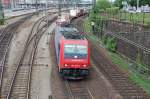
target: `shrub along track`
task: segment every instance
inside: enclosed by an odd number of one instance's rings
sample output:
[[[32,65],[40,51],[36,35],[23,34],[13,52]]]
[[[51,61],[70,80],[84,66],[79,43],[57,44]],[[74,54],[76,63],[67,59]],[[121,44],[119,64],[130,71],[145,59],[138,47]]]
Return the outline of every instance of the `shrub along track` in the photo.
[[[1,98],[4,99],[26,99],[30,98],[30,87],[32,72],[32,68],[34,60],[34,56],[35,56],[38,43],[43,34],[47,29],[46,27],[47,25],[45,19],[46,21],[46,17],[42,17],[36,22],[35,23],[32,29],[27,41],[26,40],[26,45],[25,45],[23,53],[18,63],[14,68],[13,72],[10,74],[8,75],[10,76],[7,85],[3,86],[3,90],[1,91],[2,95]],[[55,17],[54,15],[50,21],[51,24],[56,18],[56,15]]]
[[[150,99],[150,98],[143,89],[138,86],[133,82],[129,80],[128,76],[119,69],[117,65],[114,65],[105,53],[105,51],[101,48],[99,43],[95,42],[94,42],[90,39],[88,34],[86,32],[85,34],[87,37],[90,43],[91,47],[91,57],[94,64],[99,71],[102,72],[109,81],[111,84],[112,82],[113,87],[118,91],[123,98],[124,99]],[[77,28],[84,33],[84,31],[82,27],[83,27],[82,24],[84,21],[83,17],[79,18],[78,18],[75,23],[76,23]]]

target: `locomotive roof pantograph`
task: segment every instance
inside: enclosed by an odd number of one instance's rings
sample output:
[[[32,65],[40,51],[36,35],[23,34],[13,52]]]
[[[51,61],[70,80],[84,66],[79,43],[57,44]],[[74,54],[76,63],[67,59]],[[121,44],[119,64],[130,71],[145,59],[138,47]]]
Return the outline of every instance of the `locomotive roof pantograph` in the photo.
[[[84,40],[85,39],[83,35],[79,33],[79,32],[76,28],[70,27],[62,27],[58,30],[61,30],[59,32],[62,34],[65,39],[69,39],[80,40]]]

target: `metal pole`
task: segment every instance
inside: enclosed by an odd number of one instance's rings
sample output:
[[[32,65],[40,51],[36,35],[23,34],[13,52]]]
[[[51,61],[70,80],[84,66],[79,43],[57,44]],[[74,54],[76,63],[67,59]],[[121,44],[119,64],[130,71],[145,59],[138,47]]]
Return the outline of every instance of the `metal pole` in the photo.
[[[38,1],[36,0],[35,4],[36,8],[36,14],[38,14]]]
[[[58,13],[60,17],[61,14],[61,0],[58,0]]]
[[[27,5],[26,4],[26,0],[24,0],[24,7],[25,9]]]
[[[15,9],[14,8],[14,1],[12,0],[10,0],[11,4],[11,10]]]
[[[48,27],[48,0],[46,0],[46,11],[45,12],[47,13],[45,13],[47,21],[47,29]]]
[[[139,8],[139,0],[137,0],[137,11]]]
[[[49,44],[49,37],[48,26],[49,28],[48,19],[48,1],[46,0],[46,2],[45,13],[47,25],[47,44]]]

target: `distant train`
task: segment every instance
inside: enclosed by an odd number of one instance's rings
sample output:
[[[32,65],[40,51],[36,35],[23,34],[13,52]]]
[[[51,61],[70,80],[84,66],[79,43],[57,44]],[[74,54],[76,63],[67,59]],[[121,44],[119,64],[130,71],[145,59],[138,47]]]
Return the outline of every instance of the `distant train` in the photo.
[[[89,13],[88,12],[86,9],[71,9],[70,12],[70,18],[74,18],[82,16]]]
[[[80,34],[76,28],[70,27],[63,27],[57,26],[55,29],[55,47],[57,59],[58,67],[60,73],[62,77],[66,78],[67,79],[81,79],[89,75],[90,61],[90,51],[88,42],[84,36]]]
[[[65,13],[61,13],[61,16],[58,16],[57,21],[56,19],[56,24],[60,26],[65,25],[71,24],[70,23],[70,21],[69,14]]]

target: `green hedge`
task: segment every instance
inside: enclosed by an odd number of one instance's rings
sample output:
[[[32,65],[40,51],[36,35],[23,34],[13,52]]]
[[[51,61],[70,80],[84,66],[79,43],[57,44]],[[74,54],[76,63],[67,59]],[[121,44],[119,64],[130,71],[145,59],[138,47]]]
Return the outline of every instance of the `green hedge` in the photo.
[[[0,25],[4,25],[5,20],[4,19],[0,19]]]
[[[106,12],[112,14],[117,14],[119,11],[119,7],[114,7],[110,8],[108,8],[107,7]]]
[[[116,52],[117,46],[117,42],[115,38],[111,37],[107,37],[105,42],[103,43],[106,44],[106,48],[110,51],[112,52]]]

